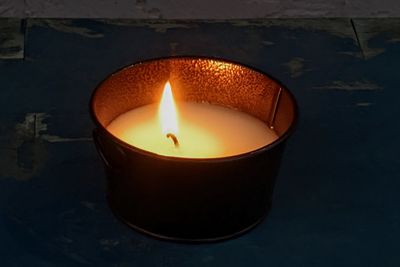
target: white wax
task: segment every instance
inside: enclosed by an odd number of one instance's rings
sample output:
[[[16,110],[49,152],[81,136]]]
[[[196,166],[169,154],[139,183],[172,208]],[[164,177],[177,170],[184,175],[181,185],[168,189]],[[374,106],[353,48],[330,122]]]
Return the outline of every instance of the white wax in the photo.
[[[272,130],[262,121],[245,113],[219,106],[204,103],[184,102],[177,102],[179,130],[176,135],[179,142],[179,146],[175,146],[172,140],[168,138],[162,133],[158,116],[159,104],[153,104],[134,109],[122,114],[112,121],[107,128],[111,133],[120,139],[134,146],[157,154],[169,156],[191,158],[216,158],[236,155],[252,151],[271,143],[278,138],[277,134]]]

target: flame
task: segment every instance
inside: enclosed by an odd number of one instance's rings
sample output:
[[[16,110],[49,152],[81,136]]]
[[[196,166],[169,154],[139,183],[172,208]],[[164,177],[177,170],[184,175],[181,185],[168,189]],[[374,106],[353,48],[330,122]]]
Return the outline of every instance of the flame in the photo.
[[[176,105],[174,99],[170,83],[168,80],[165,85],[159,108],[159,116],[162,133],[166,135],[167,134],[172,134],[177,135],[178,133],[178,122]]]

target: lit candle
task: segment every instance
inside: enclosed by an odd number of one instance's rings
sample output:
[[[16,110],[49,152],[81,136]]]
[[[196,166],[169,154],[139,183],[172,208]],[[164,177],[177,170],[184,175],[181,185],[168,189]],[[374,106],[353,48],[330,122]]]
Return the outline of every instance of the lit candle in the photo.
[[[279,136],[262,121],[252,116],[242,112],[224,107],[205,103],[187,102],[179,102],[175,104],[171,87],[167,81],[160,103],[146,105],[129,111],[120,115],[111,122],[107,129],[118,138],[138,148],[161,155],[190,158],[216,158],[237,155],[255,150],[275,141]]]
[[[90,109],[96,128],[93,132],[93,139],[107,174],[107,198],[111,208],[118,218],[135,230],[163,239],[190,242],[206,242],[222,240],[240,235],[257,225],[270,210],[273,191],[286,141],[293,131],[297,117],[296,100],[287,88],[263,72],[240,64],[223,60],[197,57],[169,57],[132,64],[112,74],[99,85],[92,95]],[[166,80],[170,78],[174,91],[168,83],[162,88]]]

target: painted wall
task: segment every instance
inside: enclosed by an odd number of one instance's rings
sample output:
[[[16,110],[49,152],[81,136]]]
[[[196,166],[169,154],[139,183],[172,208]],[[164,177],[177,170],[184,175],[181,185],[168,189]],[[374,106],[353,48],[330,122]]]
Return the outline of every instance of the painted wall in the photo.
[[[400,0],[310,0],[306,1],[298,0],[0,0],[0,17],[55,17],[110,18],[155,18],[176,19],[180,18],[203,19],[255,18],[275,17],[388,17],[400,16]]]

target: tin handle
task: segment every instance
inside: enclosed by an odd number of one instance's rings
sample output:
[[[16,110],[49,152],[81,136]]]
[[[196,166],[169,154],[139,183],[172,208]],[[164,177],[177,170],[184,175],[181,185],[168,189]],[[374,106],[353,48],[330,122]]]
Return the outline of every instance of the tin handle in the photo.
[[[100,156],[106,167],[114,171],[118,171],[122,169],[122,167],[126,161],[126,155],[123,149],[117,144],[111,140],[108,140],[106,136],[99,131],[101,130],[95,129],[93,132],[93,139],[95,143],[98,152]]]

